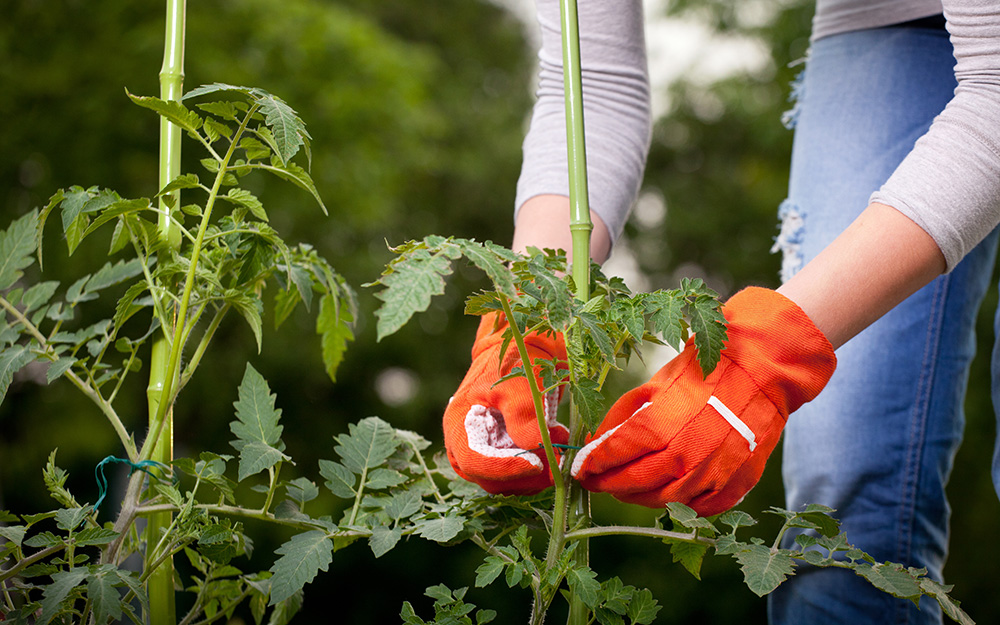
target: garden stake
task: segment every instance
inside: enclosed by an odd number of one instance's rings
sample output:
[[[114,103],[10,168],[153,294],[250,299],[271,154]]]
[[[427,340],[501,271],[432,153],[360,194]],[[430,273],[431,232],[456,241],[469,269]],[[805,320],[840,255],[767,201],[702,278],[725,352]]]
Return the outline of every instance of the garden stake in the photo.
[[[167,465],[173,460],[173,445],[172,408],[166,405],[161,411],[161,403],[171,401],[165,390],[174,387],[177,373],[169,368],[171,345],[165,337],[159,337],[152,346],[150,379],[147,391],[151,436],[159,435],[150,459]],[[167,0],[163,65],[160,72],[160,99],[179,101],[183,92],[186,0]],[[148,622],[152,625],[173,625],[176,621],[173,564],[169,558],[151,574],[147,581],[150,611]],[[180,174],[181,148],[181,129],[161,116],[160,123],[159,183],[161,189]],[[181,237],[179,229],[171,222],[171,212],[180,208],[179,190],[160,197],[158,227],[160,236],[168,242],[173,250],[179,248]],[[149,517],[146,532],[146,564],[159,541],[160,533],[172,524],[171,512],[160,512]],[[173,340],[180,341],[181,337],[176,333]]]
[[[576,298],[585,302],[589,300],[590,270],[590,238],[592,230],[588,192],[579,32],[577,0],[561,0],[561,26],[569,188],[571,213],[572,269]],[[567,502],[560,502],[557,492],[556,505],[568,507],[568,520],[558,525],[554,524],[548,560],[550,566],[564,546],[566,522],[572,527],[590,527],[588,495],[568,474],[564,482],[569,487]],[[589,611],[575,592],[570,597],[570,608],[567,620],[568,625],[586,625]],[[570,443],[581,444],[583,435],[583,422],[575,405],[571,399],[570,408]],[[589,565],[589,547],[586,539],[580,539],[576,547],[575,558],[579,565]],[[572,453],[564,463],[567,468],[572,464]]]

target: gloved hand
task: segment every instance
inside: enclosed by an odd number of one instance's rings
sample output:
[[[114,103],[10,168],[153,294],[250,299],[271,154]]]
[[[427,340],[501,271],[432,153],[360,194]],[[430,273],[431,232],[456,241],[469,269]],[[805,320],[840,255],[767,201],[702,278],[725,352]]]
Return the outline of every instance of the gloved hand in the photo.
[[[705,379],[697,362],[693,341],[689,341],[682,353],[657,372],[649,382],[625,394],[613,406],[599,428],[575,458],[571,472],[587,490],[610,493],[622,501],[658,508],[673,500],[688,505],[704,517],[720,513],[736,505],[759,480],[767,459],[778,441],[789,414],[818,395],[834,372],[836,360],[831,344],[797,305],[773,290],[751,287],[736,294],[722,308],[728,323],[728,339],[717,368]]]
[[[537,493],[552,485],[552,476],[541,444],[542,440],[527,379],[523,377],[510,378],[494,386],[499,379],[521,364],[516,345],[510,341],[501,361],[502,335],[508,324],[503,314],[489,314],[482,318],[472,350],[472,365],[445,411],[443,425],[446,450],[451,466],[464,478],[478,484],[491,493],[508,495]],[[527,351],[533,363],[538,359],[567,359],[562,335],[542,335],[533,333],[525,336]],[[568,429],[556,421],[556,411],[563,392],[563,386],[546,396],[545,411],[552,443],[566,444],[569,434]],[[533,367],[538,381],[539,368]]]

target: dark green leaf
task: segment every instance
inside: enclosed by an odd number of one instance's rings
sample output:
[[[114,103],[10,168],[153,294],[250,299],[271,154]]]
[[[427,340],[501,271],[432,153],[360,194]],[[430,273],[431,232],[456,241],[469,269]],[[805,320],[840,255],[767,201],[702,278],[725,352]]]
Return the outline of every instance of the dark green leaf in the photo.
[[[578,409],[585,426],[589,432],[594,432],[600,424],[605,415],[603,399],[596,381],[589,378],[582,378],[576,384],[571,385],[572,397],[574,404]]]
[[[497,256],[492,250],[473,240],[457,239],[456,241],[466,257],[487,275],[497,290],[512,299],[517,299],[517,291],[514,285],[513,275],[507,265],[505,259]]]
[[[460,517],[447,516],[435,519],[420,521],[416,524],[417,528],[415,533],[428,540],[432,540],[438,542],[446,542],[452,539],[460,533],[464,527],[464,519]]]
[[[698,299],[688,307],[688,313],[690,317],[691,329],[695,333],[694,338],[695,345],[698,351],[698,360],[704,376],[706,376],[713,371],[718,362],[727,337],[724,317],[721,312],[717,300],[705,297]]]
[[[340,301],[329,293],[320,299],[320,309],[316,323],[316,332],[321,336],[322,354],[325,369],[332,382],[336,380],[336,372],[342,360],[347,347],[347,343],[354,340],[354,335],[350,325],[353,321],[348,302]]]
[[[109,544],[120,534],[112,529],[104,528],[85,528],[75,535],[75,541],[77,545],[85,546],[88,545],[102,545]]]
[[[200,180],[196,174],[188,173],[180,175],[163,187],[154,197],[160,197],[168,194],[174,191],[184,189],[196,188],[200,187]]]
[[[684,542],[676,542],[671,545],[671,553],[673,558],[673,562],[682,564],[695,578],[700,580],[700,567],[709,546],[703,544]]]
[[[324,531],[314,530],[294,536],[275,551],[281,556],[270,569],[273,574],[271,592],[270,605],[274,605],[292,596],[315,578],[319,571],[327,571],[333,557],[333,543]]]
[[[33,254],[36,250],[38,238],[38,214],[37,209],[16,220],[4,231],[0,232],[0,291],[10,288],[23,274],[23,270],[34,262]]]
[[[566,579],[572,592],[588,607],[592,609],[596,607],[600,601],[601,584],[596,579],[596,573],[589,568],[584,567],[570,569],[567,573]]]
[[[22,345],[13,345],[0,353],[0,402],[1,404],[13,379],[14,374],[28,364],[34,361],[37,357],[33,352]]]
[[[780,551],[774,551],[763,545],[751,544],[745,549],[735,554],[735,558],[741,563],[745,582],[751,591],[759,596],[763,596],[771,592],[776,588],[790,575],[794,574],[794,561],[786,554]]]
[[[385,275],[378,281],[386,288],[375,296],[383,302],[374,315],[378,318],[377,329],[377,341],[392,334],[404,325],[416,313],[427,309],[433,296],[442,294],[446,286],[443,277],[452,274],[452,266],[449,258],[439,253],[431,254],[424,250],[417,250],[391,265],[391,272]]]
[[[642,589],[634,592],[627,608],[627,616],[637,625],[648,625],[653,623],[658,613],[662,608],[654,598],[650,590],[646,589]]]
[[[368,417],[355,424],[349,424],[349,433],[336,438],[338,444],[334,449],[342,460],[344,465],[354,473],[361,474],[367,469],[377,467],[393,454],[398,446],[398,440],[394,437],[392,426],[377,417]]]
[[[402,530],[396,527],[392,528],[384,526],[375,526],[369,539],[369,545],[373,553],[376,558],[380,557],[392,549],[398,542],[402,535]]]
[[[171,100],[166,101],[150,96],[136,96],[125,90],[131,100],[140,106],[153,110],[187,132],[194,133],[202,126],[202,118],[196,113],[188,109],[179,102]]]
[[[483,564],[478,567],[476,571],[477,574],[475,584],[476,587],[484,587],[492,583],[503,571],[505,564],[503,560],[497,556],[487,556]]]
[[[94,615],[97,623],[106,623],[110,620],[117,621],[122,617],[122,610],[121,597],[117,588],[122,583],[114,565],[103,565],[90,573],[87,577],[87,596],[91,603]]]
[[[41,606],[42,611],[41,620],[44,624],[50,622],[53,617],[60,612],[63,601],[67,599],[72,591],[86,579],[89,571],[85,568],[76,568],[71,570],[58,572],[52,575],[52,583],[44,588]]]
[[[357,479],[354,473],[341,464],[327,460],[319,460],[320,474],[327,480],[325,485],[335,496],[347,499],[355,497],[356,492],[354,487]]]
[[[919,583],[901,564],[887,562],[882,564],[868,565],[860,565],[855,568],[855,572],[869,581],[877,588],[896,597],[907,599],[917,603],[921,594],[921,588]]]

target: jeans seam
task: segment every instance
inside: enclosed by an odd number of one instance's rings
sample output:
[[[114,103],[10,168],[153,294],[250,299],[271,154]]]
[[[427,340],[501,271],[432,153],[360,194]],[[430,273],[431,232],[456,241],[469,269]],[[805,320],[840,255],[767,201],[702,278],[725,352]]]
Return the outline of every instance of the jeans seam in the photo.
[[[944,306],[951,275],[944,275],[933,287],[932,300],[930,306],[921,374],[916,391],[916,400],[912,413],[911,428],[906,458],[907,465],[905,470],[900,512],[900,533],[897,545],[896,557],[898,562],[909,564],[911,553],[922,460],[931,393],[933,389],[937,358],[943,328],[941,321],[944,315]],[[896,622],[902,625],[910,622],[911,610],[898,608]]]

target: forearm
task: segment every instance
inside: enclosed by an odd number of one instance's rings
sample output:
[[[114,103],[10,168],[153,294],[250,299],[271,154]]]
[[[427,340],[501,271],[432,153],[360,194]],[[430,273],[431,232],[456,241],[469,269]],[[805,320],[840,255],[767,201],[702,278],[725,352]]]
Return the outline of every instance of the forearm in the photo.
[[[566,250],[568,258],[572,258],[572,245],[570,225],[571,215],[569,198],[564,195],[536,195],[525,202],[517,214],[512,247],[515,251],[523,253],[530,247],[560,249]],[[591,210],[591,217],[593,228],[591,235],[590,256],[595,262],[603,263],[609,255],[612,241],[607,227],[602,219]]]
[[[945,270],[945,259],[936,243],[922,228],[894,208],[878,203],[869,206],[852,225],[778,290],[801,307],[836,349]]]

